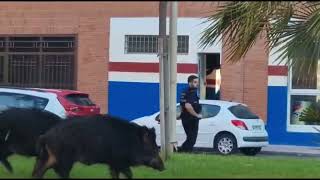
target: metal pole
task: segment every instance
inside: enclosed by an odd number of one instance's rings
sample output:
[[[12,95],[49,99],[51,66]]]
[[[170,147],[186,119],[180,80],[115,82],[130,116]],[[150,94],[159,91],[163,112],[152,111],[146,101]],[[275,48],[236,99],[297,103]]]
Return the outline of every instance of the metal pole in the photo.
[[[170,66],[170,93],[169,114],[169,140],[170,144],[167,148],[168,154],[171,154],[173,151],[173,149],[176,144],[176,114],[177,92],[177,27],[178,7],[178,3],[177,1],[173,1],[169,4],[171,4],[171,8],[170,27],[170,36],[169,34],[170,40],[169,46]]]
[[[163,57],[164,65],[163,75],[164,81],[164,111],[165,129],[165,146],[164,150],[166,151],[166,158],[169,158],[170,153],[168,150],[168,149],[170,145],[170,133],[170,120],[169,111],[170,93],[170,72],[169,68],[170,68],[169,64],[168,53],[169,48],[168,47],[169,43],[168,42],[168,37],[167,35],[163,37],[165,37],[164,44],[164,59]]]
[[[200,85],[199,89],[200,99],[205,99],[206,95],[206,84],[205,86],[206,78],[206,55],[203,53],[199,54],[200,57],[199,60],[198,65],[199,63],[199,87]]]
[[[166,136],[165,119],[165,102],[164,104],[165,99],[164,76],[164,60],[165,58],[164,47],[166,40],[166,22],[167,6],[167,2],[165,1],[160,1],[159,4],[159,30],[158,45],[159,65],[159,77],[160,83],[159,81],[160,97],[160,125],[161,145],[161,155],[163,160],[167,160],[166,145],[166,139],[165,134]]]

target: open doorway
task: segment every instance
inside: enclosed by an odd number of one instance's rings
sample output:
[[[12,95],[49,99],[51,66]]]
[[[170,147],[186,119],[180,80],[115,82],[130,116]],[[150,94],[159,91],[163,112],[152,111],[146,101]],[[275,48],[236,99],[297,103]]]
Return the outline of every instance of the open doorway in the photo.
[[[199,58],[199,62],[198,65],[200,85],[199,92],[200,90],[200,99],[220,100],[221,73],[220,68],[221,70],[220,61],[220,53],[200,53],[198,54]]]

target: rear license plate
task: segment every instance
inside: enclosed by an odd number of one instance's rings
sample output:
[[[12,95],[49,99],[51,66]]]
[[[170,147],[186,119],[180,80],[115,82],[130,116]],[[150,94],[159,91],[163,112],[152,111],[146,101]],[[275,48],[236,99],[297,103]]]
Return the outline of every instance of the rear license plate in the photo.
[[[253,130],[261,130],[261,125],[254,125],[253,127],[252,125]]]

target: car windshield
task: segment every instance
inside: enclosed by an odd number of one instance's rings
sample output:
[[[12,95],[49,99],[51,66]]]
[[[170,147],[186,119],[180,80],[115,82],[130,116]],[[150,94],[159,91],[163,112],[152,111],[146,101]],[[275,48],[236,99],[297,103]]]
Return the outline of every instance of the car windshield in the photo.
[[[238,105],[232,106],[228,108],[233,115],[238,118],[243,119],[258,119],[259,117],[255,114],[246,106],[240,104]]]

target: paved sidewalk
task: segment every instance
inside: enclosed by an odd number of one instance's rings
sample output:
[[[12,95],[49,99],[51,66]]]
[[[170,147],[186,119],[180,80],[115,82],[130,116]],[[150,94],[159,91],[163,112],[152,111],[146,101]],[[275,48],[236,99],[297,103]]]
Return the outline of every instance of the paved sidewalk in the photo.
[[[269,145],[267,146],[262,148],[261,152],[256,155],[261,156],[266,156],[264,155],[270,156],[268,155],[275,156],[286,156],[305,157],[320,158],[320,146],[318,147],[301,146],[283,145]],[[205,153],[212,154],[216,154],[218,153],[211,150],[213,149],[209,148],[195,148],[195,152],[198,153]],[[237,153],[241,154],[240,152]]]
[[[292,155],[303,156],[320,157],[320,147],[316,147],[300,146],[282,145],[269,145],[267,146],[262,148],[261,154],[284,155]]]

